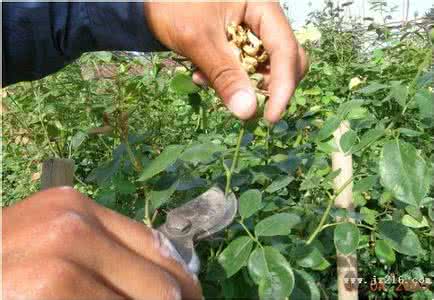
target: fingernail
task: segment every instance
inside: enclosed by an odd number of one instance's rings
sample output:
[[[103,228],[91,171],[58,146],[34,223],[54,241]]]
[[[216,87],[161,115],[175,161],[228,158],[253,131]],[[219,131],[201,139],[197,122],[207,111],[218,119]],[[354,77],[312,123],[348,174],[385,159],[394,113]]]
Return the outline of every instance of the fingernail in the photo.
[[[227,105],[228,109],[237,117],[243,120],[250,119],[248,118],[252,117],[256,110],[256,97],[253,91],[246,89],[242,89],[234,93],[230,99]]]
[[[203,74],[199,74],[198,72],[194,72],[192,76],[192,79],[195,84],[196,82],[196,84],[204,87],[208,86],[208,81],[204,76]]]

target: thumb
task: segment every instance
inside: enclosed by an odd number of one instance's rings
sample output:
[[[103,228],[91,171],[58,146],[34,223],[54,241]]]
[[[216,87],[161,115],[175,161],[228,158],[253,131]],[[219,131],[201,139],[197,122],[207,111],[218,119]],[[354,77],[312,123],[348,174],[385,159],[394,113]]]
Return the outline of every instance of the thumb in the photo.
[[[238,118],[244,120],[248,119],[254,116],[256,111],[256,95],[246,72],[242,67],[234,51],[226,40],[225,36],[213,41],[209,40],[200,47],[197,47],[190,57],[193,62],[205,75],[210,83],[222,99],[227,108]]]

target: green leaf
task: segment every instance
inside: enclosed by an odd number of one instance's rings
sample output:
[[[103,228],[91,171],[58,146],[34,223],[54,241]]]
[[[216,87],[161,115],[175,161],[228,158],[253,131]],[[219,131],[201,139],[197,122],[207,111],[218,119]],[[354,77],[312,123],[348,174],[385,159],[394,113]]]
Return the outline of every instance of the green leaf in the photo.
[[[352,147],[355,143],[357,139],[357,135],[355,131],[351,130],[349,130],[343,135],[342,136],[340,140],[340,145],[342,149],[343,153],[344,151],[345,153],[350,151]]]
[[[315,139],[319,142],[324,140],[331,136],[335,130],[339,127],[341,120],[341,119],[336,116],[331,116],[333,117],[328,118],[323,125],[323,126],[319,131]]]
[[[110,62],[112,58],[112,53],[108,51],[98,51],[93,53],[97,59],[102,61],[106,63]]]
[[[379,213],[375,210],[372,210],[366,207],[362,207],[360,211],[362,218],[367,224],[374,225],[377,223],[376,218],[378,214]]]
[[[295,270],[294,268],[293,273],[294,271],[295,283],[294,288],[290,296],[290,299],[311,300],[320,300],[320,292],[315,282],[315,279],[311,275],[306,272],[302,270]]]
[[[375,245],[375,253],[377,257],[382,264],[391,265],[395,262],[396,258],[395,253],[392,247],[390,247],[388,243],[386,241],[382,240],[376,240]]]
[[[195,113],[199,113],[202,101],[201,97],[198,93],[188,94],[188,101],[189,103],[192,107]]]
[[[334,234],[334,243],[337,250],[346,256],[356,250],[357,246],[358,246],[360,233],[358,228],[355,224],[351,223],[342,223],[344,224],[339,224],[335,227]]]
[[[225,270],[227,278],[231,277],[241,269],[246,263],[248,259],[253,245],[253,241],[249,237],[245,236],[241,236],[230,243],[220,255],[218,259],[219,262]]]
[[[378,228],[378,233],[382,239],[386,241],[390,246],[398,252],[406,255],[413,256],[417,256],[423,253],[423,250],[416,234],[411,230],[407,227],[397,222],[393,221],[384,221],[379,223]]]
[[[432,119],[434,116],[433,93],[427,90],[420,90],[415,96],[415,101],[419,109],[419,113],[422,118]]]
[[[277,250],[271,247],[258,247],[251,253],[248,263],[248,268],[250,276],[255,283],[259,285],[259,295],[260,299],[275,299],[277,300],[284,299],[290,295],[294,287],[294,275],[290,265],[282,254]]]
[[[87,133],[79,131],[72,137],[71,142],[71,148],[75,150],[83,143],[88,136]]]
[[[365,87],[357,91],[358,93],[365,94],[367,95],[372,94],[380,90],[382,90],[389,87],[388,85],[381,84],[377,82],[372,82],[372,83]]]
[[[428,221],[427,220],[425,216],[422,217],[421,221],[416,220],[415,218],[409,215],[404,215],[401,221],[403,225],[413,228],[418,228],[429,227]]]
[[[174,163],[179,157],[184,148],[183,146],[177,145],[171,145],[166,148],[160,155],[149,163],[145,168],[140,176],[138,180],[140,181],[144,181],[149,179],[163,171],[168,167]]]
[[[172,79],[170,83],[170,87],[177,93],[182,95],[186,95],[195,93],[199,91],[200,87],[195,84],[190,76],[184,73],[177,73]]]
[[[294,257],[296,260],[298,265],[305,268],[310,268],[314,270],[320,270],[320,271],[324,270],[330,266],[330,264],[324,257],[319,249],[315,246],[311,244],[310,246],[303,245],[296,248],[294,252]]]
[[[116,187],[116,191],[124,195],[132,194],[136,191],[136,187],[135,186],[132,182],[125,178],[120,177],[113,181]]]
[[[337,115],[338,115],[340,119],[344,120],[347,119],[351,119],[347,117],[350,115],[359,115],[354,113],[360,111],[362,104],[363,106],[364,100],[352,100],[343,103],[340,105],[337,111]]]
[[[96,202],[106,207],[110,208],[114,208],[116,203],[116,192],[111,190],[105,190],[98,194],[98,195],[95,199]]]
[[[294,177],[287,175],[283,175],[273,181],[265,190],[268,193],[273,193],[285,187],[294,180]]]
[[[416,149],[410,144],[397,140],[386,142],[382,150],[379,164],[380,170],[381,182],[386,189],[392,192],[397,199],[403,202],[411,205],[418,206],[429,190],[431,181],[430,171],[425,162]]]
[[[159,190],[152,190],[148,195],[152,208],[153,211],[169,201],[170,197],[172,196],[176,189],[178,182],[179,181],[175,181],[175,182],[165,189]]]
[[[365,192],[371,189],[376,184],[378,180],[378,176],[374,175],[372,176],[368,176],[356,182],[355,182],[353,190],[353,192]]]
[[[378,129],[373,129],[368,131],[361,137],[361,138],[360,142],[352,148],[351,152],[354,153],[355,153],[361,150],[375,141],[384,135],[384,130]]]
[[[188,147],[182,154],[179,158],[184,161],[194,163],[192,164],[203,163],[207,163],[215,159],[214,155],[215,153],[224,151],[226,149],[224,146],[215,144],[210,142],[209,143],[197,144]]]
[[[404,107],[407,101],[408,92],[408,88],[398,83],[399,84],[394,84],[391,89],[390,94],[388,95],[388,99],[389,98],[395,99],[398,104]]]
[[[410,137],[415,137],[423,135],[423,132],[421,132],[405,128],[399,128],[398,130],[400,134]]]
[[[266,218],[260,221],[255,227],[255,232],[256,236],[266,236],[287,235],[290,233],[291,228],[300,222],[300,218],[298,215],[289,213],[279,213]]]
[[[242,218],[247,218],[251,216],[262,207],[262,195],[260,191],[255,189],[245,191],[243,194],[241,194],[239,201],[239,212]]]

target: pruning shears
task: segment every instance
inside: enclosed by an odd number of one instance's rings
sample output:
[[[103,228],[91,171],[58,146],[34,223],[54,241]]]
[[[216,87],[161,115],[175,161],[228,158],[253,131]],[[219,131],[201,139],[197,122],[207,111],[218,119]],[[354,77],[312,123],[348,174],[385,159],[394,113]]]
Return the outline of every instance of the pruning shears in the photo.
[[[238,207],[237,199],[233,193],[227,195],[219,188],[215,186],[205,192],[187,203],[168,212],[166,222],[158,228],[172,243],[189,268],[196,273],[199,271],[199,263],[194,248],[194,242],[204,239],[222,230],[232,223],[236,215]]]

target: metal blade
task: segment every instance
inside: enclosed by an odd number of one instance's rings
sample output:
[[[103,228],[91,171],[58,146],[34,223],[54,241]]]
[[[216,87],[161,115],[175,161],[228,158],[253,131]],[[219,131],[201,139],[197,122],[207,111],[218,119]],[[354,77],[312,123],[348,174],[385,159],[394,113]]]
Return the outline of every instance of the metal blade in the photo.
[[[161,226],[158,229],[169,238],[181,256],[185,260],[187,264],[193,259],[194,251],[193,241],[203,239],[225,228],[232,223],[236,215],[238,206],[236,196],[232,193],[226,197],[224,193],[219,187],[212,187],[204,193],[183,205],[170,211],[167,215],[166,222]]]

